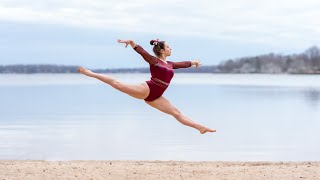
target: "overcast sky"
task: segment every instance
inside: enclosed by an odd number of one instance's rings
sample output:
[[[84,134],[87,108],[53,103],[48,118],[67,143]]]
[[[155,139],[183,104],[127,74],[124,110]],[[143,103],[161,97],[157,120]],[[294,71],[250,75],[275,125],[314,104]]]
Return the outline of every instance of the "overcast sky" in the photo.
[[[320,1],[314,0],[270,0],[266,1],[246,0],[226,0],[222,1],[212,0],[163,0],[159,1],[143,0],[32,0],[27,1],[17,0],[0,0],[0,64],[51,64],[82,65],[91,68],[118,68],[143,67],[147,64],[130,48],[125,49],[122,45],[116,43],[116,39],[133,39],[151,53],[152,51],[148,41],[158,38],[167,41],[173,49],[172,56],[167,59],[174,61],[200,59],[204,65],[213,65],[230,58],[258,55],[272,52],[283,54],[299,53],[311,46],[320,44]]]

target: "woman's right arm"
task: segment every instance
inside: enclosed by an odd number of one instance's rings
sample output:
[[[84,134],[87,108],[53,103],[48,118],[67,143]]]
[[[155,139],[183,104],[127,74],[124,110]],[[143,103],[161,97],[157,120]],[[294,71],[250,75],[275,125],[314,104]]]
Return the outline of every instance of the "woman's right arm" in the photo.
[[[157,63],[157,59],[153,56],[151,55],[140,46],[135,43],[134,41],[130,40],[120,40],[119,38],[118,43],[124,43],[126,44],[125,48],[126,47],[130,44],[131,47],[144,58],[144,60],[150,64],[155,64]]]

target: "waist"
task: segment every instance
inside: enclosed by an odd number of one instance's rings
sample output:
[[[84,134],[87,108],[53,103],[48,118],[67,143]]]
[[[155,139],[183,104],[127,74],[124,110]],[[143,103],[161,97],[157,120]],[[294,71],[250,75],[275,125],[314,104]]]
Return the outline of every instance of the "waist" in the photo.
[[[157,78],[151,77],[151,81],[157,85],[161,87],[163,87],[167,88],[169,85],[169,83],[163,81]]]

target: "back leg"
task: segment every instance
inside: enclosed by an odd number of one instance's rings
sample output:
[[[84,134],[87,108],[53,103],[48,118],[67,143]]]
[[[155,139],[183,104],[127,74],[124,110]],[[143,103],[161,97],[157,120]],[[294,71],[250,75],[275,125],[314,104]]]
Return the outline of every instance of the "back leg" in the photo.
[[[149,101],[151,102],[146,101],[146,103],[155,108],[167,114],[171,115],[181,123],[184,125],[192,127],[200,131],[201,134],[203,134],[207,132],[216,132],[216,130],[211,129],[191,120],[187,117],[185,116],[165,98],[162,96],[157,99],[153,101]]]

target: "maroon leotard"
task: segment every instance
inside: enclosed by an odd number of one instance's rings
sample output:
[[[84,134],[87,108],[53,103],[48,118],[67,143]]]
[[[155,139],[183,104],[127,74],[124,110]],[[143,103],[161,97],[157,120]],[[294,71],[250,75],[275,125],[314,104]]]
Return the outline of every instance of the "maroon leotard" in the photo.
[[[146,101],[152,101],[162,96],[162,95],[169,85],[171,80],[172,79],[174,75],[174,71],[173,69],[183,68],[187,68],[191,66],[191,62],[189,61],[175,62],[167,61],[167,63],[151,55],[147,52],[140,46],[136,45],[137,46],[133,49],[142,56],[146,62],[148,62],[150,66],[151,78],[150,80],[145,82],[149,85],[150,92],[148,96],[145,100]]]

